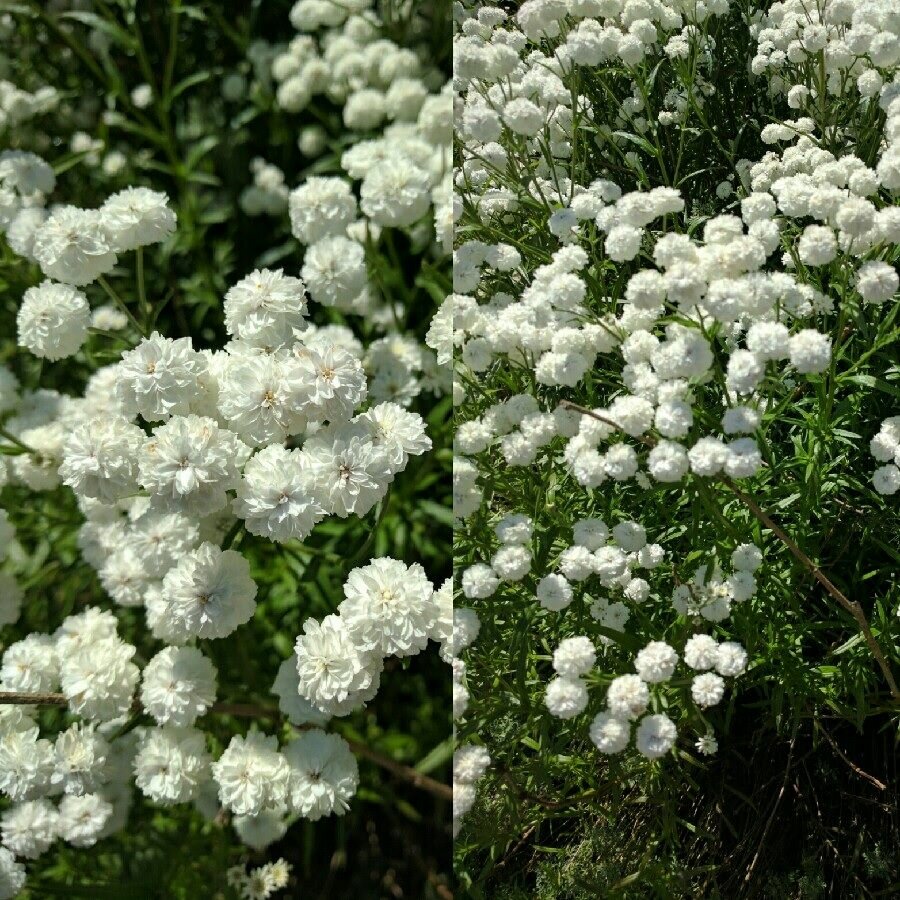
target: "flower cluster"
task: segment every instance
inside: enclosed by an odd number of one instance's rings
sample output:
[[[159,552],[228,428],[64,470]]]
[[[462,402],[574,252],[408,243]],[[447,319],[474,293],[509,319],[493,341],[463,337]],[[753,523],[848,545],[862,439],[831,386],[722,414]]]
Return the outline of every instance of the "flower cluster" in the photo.
[[[860,435],[842,423],[837,398],[885,376],[858,374],[877,348],[890,347],[898,286],[898,41],[897,21],[883,2],[777,3],[738,24],[723,4],[528,1],[512,17],[489,2],[456,9],[456,143],[454,289],[433,321],[429,341],[443,358],[454,359],[456,415],[454,501],[465,561],[458,565],[457,585],[475,625],[490,617],[492,635],[527,629],[534,648],[515,637],[519,684],[507,686],[490,667],[495,648],[474,647],[466,661],[482,683],[508,692],[502,706],[516,711],[520,745],[545,744],[531,689],[551,666],[542,704],[575,743],[585,731],[604,755],[634,749],[649,760],[661,759],[693,729],[699,754],[715,754],[720,723],[712,713],[725,694],[725,680],[745,673],[771,592],[769,551],[748,522],[774,527],[753,495],[794,474],[791,458],[811,432],[852,443]],[[754,155],[741,159],[706,115],[716,101],[717,41],[736,36],[728,52],[755,52],[748,77],[765,76]],[[496,720],[497,698],[471,696],[461,677],[455,706],[462,749],[486,746],[480,777],[497,753],[475,723]],[[894,419],[887,419],[872,444],[875,492],[889,495],[898,488]],[[662,550],[630,516],[642,505],[660,520]],[[816,400],[819,418],[792,419],[792,404]],[[468,809],[474,804],[474,780],[464,765],[458,774]],[[503,740],[502,769],[516,768],[515,740]],[[589,711],[593,684],[607,688],[605,709]],[[717,531],[715,541],[701,535],[704,519]],[[775,536],[803,558],[789,537]]]
[[[227,874],[229,884],[236,889],[242,900],[265,900],[287,887],[290,876],[291,865],[281,858],[273,862],[268,863],[250,870],[244,865],[235,866],[229,869]]]
[[[378,692],[386,658],[418,655],[433,639],[449,662],[454,630],[451,581],[437,591],[420,565],[339,545],[345,563],[315,545],[336,535],[378,534],[395,479],[433,446],[417,400],[450,391],[450,371],[422,341],[434,295],[444,296],[452,238],[451,91],[425,54],[388,41],[376,12],[300,2],[290,18],[302,35],[275,48],[256,40],[247,51],[255,82],[234,71],[219,85],[224,104],[261,103],[263,79],[274,76],[280,113],[315,121],[297,101],[299,78],[309,87],[309,102],[338,105],[345,123],[335,161],[302,177],[252,155],[252,184],[219,198],[223,209],[267,218],[286,243],[242,254],[257,263],[239,269],[215,247],[216,267],[182,277],[201,234],[221,213],[196,186],[220,183],[196,164],[217,146],[208,134],[175,166],[162,166],[173,196],[143,185],[161,140],[177,159],[183,134],[163,134],[177,97],[194,79],[174,90],[151,78],[129,89],[114,84],[101,123],[89,109],[66,136],[31,142],[23,129],[12,149],[0,152],[0,228],[20,292],[13,339],[21,357],[0,368],[0,486],[48,511],[57,503],[67,520],[61,553],[75,554],[80,610],[35,629],[20,579],[32,533],[19,532],[0,508],[0,628],[18,623],[19,638],[3,642],[0,691],[35,695],[36,706],[0,707],[0,791],[9,802],[0,819],[0,896],[14,896],[25,881],[20,859],[36,860],[60,841],[83,848],[125,828],[135,790],[159,808],[191,803],[209,821],[229,822],[242,843],[259,851],[281,838],[293,822],[346,814],[361,779],[352,746],[328,722],[362,709]],[[267,578],[308,555],[327,561],[325,579],[344,591],[333,614],[311,618],[304,583],[286,615],[304,624],[293,654],[264,675],[282,713],[271,733],[209,722],[217,714],[256,718],[254,697],[237,695],[222,654],[267,615]],[[52,88],[31,95],[0,81],[0,132],[50,110],[60,97]],[[283,861],[232,873],[231,886],[243,897],[267,897],[287,886],[290,866]],[[300,153],[311,159],[335,148],[324,128],[301,127]],[[88,178],[77,205],[60,199],[74,184],[62,174],[76,165]],[[94,29],[90,40],[104,60],[119,34]],[[112,143],[111,129],[150,140],[148,148]],[[298,625],[289,625],[277,658],[285,657]],[[417,542],[398,539],[398,556],[418,552]],[[62,706],[65,714],[42,715],[39,703]],[[167,123],[144,129],[149,116]]]
[[[285,174],[280,168],[258,157],[251,161],[250,168],[253,175],[253,184],[247,187],[240,196],[240,207],[247,216],[257,216],[261,215],[280,216],[287,210],[289,189],[285,182]]]
[[[402,657],[414,655],[425,649],[429,639],[444,642],[450,627],[452,600],[448,585],[435,592],[419,564],[408,566],[397,560],[380,558],[352,571],[344,586],[344,599],[338,607],[338,612],[320,621],[309,619],[304,623],[304,633],[298,636],[291,664],[295,670],[283,676],[290,679],[292,690],[286,693],[299,694],[300,704],[294,702],[289,713],[296,723],[330,716],[344,716],[363,705],[377,692],[385,658],[391,656]]]
[[[872,474],[872,485],[878,493],[884,495],[891,495],[900,490],[900,417],[895,416],[884,420],[881,424],[879,431],[872,439],[870,443],[870,452],[873,458],[882,464]]]

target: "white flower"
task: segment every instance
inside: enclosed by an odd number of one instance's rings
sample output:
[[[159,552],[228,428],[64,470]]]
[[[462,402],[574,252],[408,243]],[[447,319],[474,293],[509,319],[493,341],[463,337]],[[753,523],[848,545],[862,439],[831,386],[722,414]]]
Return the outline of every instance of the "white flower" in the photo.
[[[320,709],[326,710],[333,704],[343,701],[353,694],[366,690],[371,685],[374,675],[370,655],[360,650],[352,639],[343,617],[331,615],[319,622],[308,618],[304,624],[304,633],[297,637],[295,647],[299,680],[299,693]]]
[[[17,862],[10,850],[5,847],[0,847],[0,899],[9,900],[19,895],[26,882],[26,869],[21,863]]]
[[[739,434],[751,434],[760,426],[761,416],[758,410],[745,405],[736,405],[725,410],[722,419],[722,429],[726,435]],[[713,441],[720,443],[718,439],[708,438],[702,438],[695,447],[699,446],[704,441]],[[775,352],[770,343],[768,352]]]
[[[576,522],[573,527],[573,538],[576,545],[584,547],[590,551],[596,551],[605,545],[609,537],[609,529],[601,519],[584,519]]]
[[[499,586],[499,579],[491,567],[482,563],[476,563],[466,568],[462,573],[461,584],[464,595],[469,599],[482,599],[492,596]]]
[[[249,562],[235,550],[222,550],[214,544],[207,542],[181,558],[178,562],[164,577],[161,590],[166,606],[164,616],[172,633],[180,635],[182,640],[198,637],[210,639],[226,637],[251,618],[256,608],[257,587],[250,575]]]
[[[610,755],[622,752],[628,745],[631,735],[631,725],[627,720],[606,712],[601,712],[592,720],[589,731],[591,739],[600,752]]]
[[[25,292],[17,315],[18,343],[36,356],[53,361],[74,355],[85,341],[90,323],[90,309],[84,293],[70,285],[45,281],[40,285],[30,288]]]
[[[649,683],[658,683],[667,681],[671,678],[678,660],[678,656],[674,649],[666,643],[661,641],[651,641],[636,656],[634,662],[635,669],[642,680]]]
[[[59,684],[59,661],[52,637],[33,632],[21,640],[10,644],[4,652],[0,669],[0,680],[6,689],[19,692],[38,693],[54,691]]]
[[[797,244],[798,257],[807,265],[812,266],[826,265],[834,259],[837,253],[837,241],[831,228],[815,225],[809,225],[804,230]]]
[[[580,545],[575,545],[566,549],[561,555],[559,561],[559,567],[566,580],[579,582],[585,580],[596,571],[596,560],[594,554],[585,547]]]
[[[256,269],[229,289],[225,296],[224,309],[226,327],[231,335],[258,347],[277,348],[293,342],[297,334],[306,329],[307,302],[305,286],[301,279],[284,275],[283,270]]]
[[[151,580],[142,560],[131,546],[125,544],[108,556],[99,570],[99,576],[105,590],[116,603],[125,607],[136,607],[142,605],[145,592]]]
[[[219,378],[218,409],[230,428],[250,445],[263,446],[273,442],[282,442],[290,435],[299,433],[306,427],[307,419],[301,408],[301,401],[295,394],[290,379],[291,361],[264,355],[230,356]]]
[[[647,466],[650,473],[656,480],[665,483],[679,482],[689,470],[690,464],[688,456],[684,448],[676,442],[666,440],[662,440],[652,448],[647,458]]]
[[[138,557],[147,575],[151,578],[162,578],[182,556],[195,548],[199,542],[200,530],[196,521],[182,513],[161,511],[150,508],[133,521],[128,532],[128,546]]]
[[[733,552],[731,558],[731,562],[734,569],[740,571],[753,572],[757,570],[762,563],[763,558],[762,553],[754,544],[746,543],[738,546]]]
[[[545,703],[550,713],[555,716],[562,719],[569,719],[579,714],[586,708],[588,700],[588,693],[584,682],[579,678],[561,677],[554,678],[547,686],[545,697]]]
[[[456,720],[463,718],[468,707],[470,696],[465,686],[458,682],[454,681],[452,687],[452,711],[453,719]]]
[[[715,668],[720,675],[728,677],[735,677],[743,673],[746,668],[748,660],[747,654],[741,645],[735,642],[727,641],[718,645]]]
[[[691,694],[695,703],[703,709],[717,704],[723,698],[725,684],[721,677],[710,672],[706,672],[693,678],[691,686]]]
[[[176,214],[169,208],[167,195],[144,187],[129,187],[110,196],[101,207],[102,222],[112,248],[118,252],[124,252],[148,245],[162,242],[176,230]]]
[[[669,717],[664,714],[647,715],[640,721],[635,736],[636,746],[639,752],[650,759],[658,759],[665,755],[674,745],[677,735],[676,727]]]
[[[59,469],[59,477],[80,496],[110,502],[124,498],[137,492],[137,459],[145,438],[143,431],[123,418],[116,416],[103,416],[90,419],[74,428],[63,447],[63,459]]]
[[[299,694],[299,677],[296,654],[292,654],[288,659],[283,660],[279,667],[272,691],[279,699],[279,710],[295,725],[311,724],[317,726],[324,726],[329,720],[330,716],[311,704],[309,700]]]
[[[326,733],[319,729],[309,729],[285,746],[283,753],[290,769],[288,799],[290,807],[304,818],[314,821],[329,814],[343,815],[349,808],[349,801],[356,792],[358,781],[358,770],[356,761],[346,741],[338,735]]]
[[[370,440],[356,435],[350,430],[328,428],[308,439],[302,450],[310,469],[310,482],[314,496],[327,511],[344,519],[350,515],[364,516],[386,493],[393,476],[389,459],[385,451]]]
[[[858,271],[856,277],[857,290],[862,298],[868,303],[881,304],[892,298],[897,293],[900,282],[896,269],[890,264],[880,261],[870,261],[863,264]]]
[[[560,611],[568,606],[572,602],[573,594],[571,586],[564,576],[552,573],[541,579],[538,583],[536,591],[537,598],[541,606],[552,611]]]
[[[384,450],[387,455],[392,472],[398,472],[405,469],[409,456],[420,456],[432,448],[432,440],[427,436],[425,424],[421,416],[405,409],[396,403],[382,402],[363,413],[354,420],[366,428],[374,445]]]
[[[61,422],[55,421],[48,424],[26,429],[18,435],[19,439],[34,452],[12,457],[12,468],[16,477],[26,484],[32,491],[45,491],[54,489],[60,482],[58,470],[62,460],[62,452],[67,433]]]
[[[113,636],[95,639],[68,651],[60,657],[60,672],[61,690],[66,696],[71,712],[86,719],[104,722],[117,718],[129,712],[140,671],[131,661],[136,649]]]
[[[390,227],[405,227],[413,224],[427,213],[430,206],[430,187],[427,175],[406,158],[384,159],[379,165],[373,166],[365,176],[360,189],[361,209],[371,219],[379,225]]]
[[[298,450],[290,451],[279,445],[271,445],[252,457],[245,468],[233,506],[235,514],[244,519],[248,531],[279,542],[293,539],[302,540],[308,536],[317,522],[324,518],[326,512],[312,496],[308,469],[305,465],[305,458]]]
[[[292,234],[303,244],[313,244],[326,237],[343,234],[347,226],[356,219],[357,207],[356,199],[350,189],[350,184],[342,178],[332,177],[310,176],[289,195],[289,208]]]
[[[181,511],[197,516],[209,515],[223,508],[228,502],[226,491],[236,488],[240,479],[240,470],[249,455],[249,450],[235,434],[218,426],[213,419],[190,415],[176,418],[154,429],[153,436],[144,443],[139,461],[139,483],[157,498],[163,508]]]
[[[626,574],[628,566],[628,559],[625,553],[617,547],[609,545],[595,550],[593,556],[593,567],[602,585],[608,587],[614,585]]]
[[[451,657],[455,657],[474,642],[477,638],[481,627],[480,619],[474,610],[464,607],[453,607],[453,630],[450,642],[446,649]]]
[[[191,726],[216,700],[216,669],[210,660],[194,647],[166,647],[149,661],[143,670],[140,698],[143,707],[160,725]]]
[[[873,487],[877,493],[887,496],[894,495],[900,488],[900,467],[892,464],[889,464],[878,468],[873,472],[872,479]]]
[[[618,718],[628,720],[636,718],[644,713],[649,703],[650,695],[646,683],[637,675],[627,674],[616,678],[612,681],[608,689],[606,698],[609,711]]]
[[[315,421],[344,422],[352,416],[355,409],[365,401],[367,390],[366,376],[360,358],[342,347],[321,342],[314,346],[295,345],[293,362],[288,373],[290,394],[308,419]]]
[[[212,766],[212,772],[219,789],[219,797],[223,806],[238,815],[257,815],[265,810],[277,809],[285,804],[289,790],[290,769],[285,759],[277,750],[277,738],[251,729],[245,738],[235,734],[222,755]]]
[[[82,848],[93,846],[100,837],[102,832],[113,813],[113,807],[101,794],[89,794],[79,796],[67,795],[59,804],[58,830],[61,838],[74,846]]]
[[[277,810],[273,811],[266,810],[255,816],[235,816],[232,821],[235,831],[243,843],[256,850],[261,850],[283,837],[287,830],[287,823],[283,812]]]
[[[724,466],[725,473],[733,478],[745,478],[750,477],[756,473],[762,465],[762,456],[756,441],[752,438],[740,438],[730,442],[726,447],[727,453]]]
[[[88,607],[81,613],[67,617],[53,635],[59,657],[63,659],[96,641],[116,638],[117,618],[110,610],[102,610],[97,607]]]
[[[790,361],[800,374],[819,373],[828,368],[831,360],[831,341],[829,337],[813,329],[803,329],[792,336],[789,341],[790,355]]]
[[[143,109],[147,107],[151,104],[153,97],[153,89],[148,83],[143,83],[138,85],[132,90],[130,95],[132,103],[139,109]]]
[[[22,196],[37,194],[49,195],[54,190],[56,179],[52,167],[39,156],[30,152],[18,150],[5,150],[0,155],[0,184],[12,189]]]
[[[344,236],[337,235],[323,238],[310,246],[305,253],[301,274],[314,301],[327,306],[352,309],[354,303],[365,288],[368,280],[364,250],[361,244]]]
[[[453,758],[453,780],[454,786],[458,784],[474,784],[483,777],[490,764],[490,756],[486,748],[479,745],[470,744],[456,748]]]
[[[689,451],[688,455],[691,471],[700,476],[711,477],[721,472],[728,458],[728,449],[720,439],[708,436],[699,439]]]
[[[454,613],[453,604],[453,590],[452,577],[448,577],[434,592],[432,597],[435,607],[435,619],[429,636],[431,640],[438,642],[441,646],[439,651],[442,659],[449,663],[453,657],[449,652],[449,643],[452,638]]]
[[[62,206],[53,211],[48,218],[37,230],[34,237],[33,254],[45,275],[58,281],[77,286],[88,284],[112,269],[117,261],[115,250],[110,244],[103,223],[103,216],[97,211],[80,209],[70,206]]]
[[[430,327],[425,338],[425,344],[436,352],[438,365],[445,366],[452,360],[453,354],[453,299],[452,295],[442,302],[432,319]]]
[[[142,793],[153,801],[164,804],[185,803],[195,798],[201,786],[209,779],[211,770],[211,758],[206,748],[206,741],[203,732],[195,728],[166,725],[162,727],[149,728],[142,733],[134,762],[135,784]]]
[[[554,652],[553,659],[553,667],[559,675],[569,678],[575,678],[588,673],[593,666],[596,659],[596,651],[589,638],[582,636],[562,639]]]
[[[186,415],[190,410],[192,401],[197,391],[198,380],[206,368],[206,361],[203,355],[193,350],[191,338],[168,339],[154,332],[134,349],[124,353],[118,367],[116,386],[117,395],[126,415],[130,417],[139,414],[147,421],[165,420],[174,415]]]
[[[684,651],[684,662],[691,668],[697,670],[708,670],[715,666],[717,658],[718,643],[711,635],[703,634],[694,634],[686,641]]]
[[[77,722],[58,735],[55,744],[56,763],[51,783],[61,786],[64,793],[79,795],[98,791],[105,779],[104,768],[109,751],[109,745],[102,735],[95,732],[93,725],[83,726]]]
[[[44,795],[49,792],[55,767],[55,754],[53,746],[48,740],[39,738],[39,728],[26,718],[16,727],[10,728],[0,735],[0,790],[15,802],[25,801]]]
[[[340,603],[338,610],[354,643],[364,652],[376,651],[383,656],[407,656],[416,654],[425,648],[434,625],[437,611],[433,598],[433,587],[421,566],[415,563],[407,567],[403,562],[387,558],[379,558],[350,572],[344,585],[345,600]]]
[[[521,581],[530,571],[532,559],[530,549],[522,545],[507,545],[501,547],[494,555],[491,560],[491,566],[494,571],[503,581],[510,582]]]
[[[18,804],[5,810],[0,818],[0,831],[3,845],[18,856],[34,860],[47,851],[57,838],[57,822],[58,816],[56,808],[47,799],[39,799]]]
[[[747,331],[746,340],[748,348],[756,358],[763,360],[778,360],[789,357],[790,337],[787,327],[780,322],[754,322]]]

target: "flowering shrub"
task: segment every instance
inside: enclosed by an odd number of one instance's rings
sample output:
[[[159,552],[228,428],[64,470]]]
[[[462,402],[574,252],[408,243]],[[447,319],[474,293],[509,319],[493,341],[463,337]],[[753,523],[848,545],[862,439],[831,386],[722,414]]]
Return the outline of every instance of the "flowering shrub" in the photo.
[[[787,805],[810,802],[784,866],[826,866],[834,884],[860,884],[850,846],[857,839],[896,845],[896,822],[869,812],[842,826],[833,857],[810,823],[830,821],[804,785],[779,809],[804,747],[839,763],[846,778],[886,786],[848,758],[830,732],[868,734],[870,757],[880,728],[896,735],[898,690],[897,476],[898,312],[900,23],[892,3],[843,0],[774,3],[527,0],[513,12],[485,2],[456,6],[454,60],[456,167],[454,289],[431,326],[439,354],[455,356],[457,600],[452,647],[458,746],[454,762],[458,876],[472,896],[596,897],[634,889],[637,896],[735,896],[765,887],[779,866],[764,859]],[[873,890],[897,879],[896,865],[866,876]],[[753,788],[746,769],[759,753],[766,768]]]
[[[410,855],[397,883],[442,885],[431,856],[443,838],[449,788],[438,780],[451,752],[440,688],[448,670],[435,651],[452,641],[452,590],[445,578],[449,555],[446,426],[451,375],[425,341],[433,312],[449,289],[451,106],[444,60],[427,43],[447,11],[407,9],[384,17],[368,2],[338,5],[302,0],[232,21],[218,4],[18,4],[0,20],[7,46],[0,85],[0,278],[3,282],[0,353],[0,794],[0,897],[121,886],[121,896],[150,896],[147,870],[160,869],[151,891],[173,896],[263,897],[323,884],[318,857],[330,858],[334,891],[350,894],[378,868],[379,809],[426,823],[424,833],[390,837]],[[362,876],[339,872],[348,851],[368,861]]]

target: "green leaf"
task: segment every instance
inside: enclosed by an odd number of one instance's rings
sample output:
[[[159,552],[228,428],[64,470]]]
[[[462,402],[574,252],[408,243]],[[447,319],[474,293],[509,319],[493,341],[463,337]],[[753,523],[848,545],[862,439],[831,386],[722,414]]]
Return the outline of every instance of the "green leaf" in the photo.
[[[125,50],[131,52],[136,49],[137,45],[135,38],[122,27],[95,13],[84,11],[68,11],[57,14],[59,19],[71,19],[103,33]]]

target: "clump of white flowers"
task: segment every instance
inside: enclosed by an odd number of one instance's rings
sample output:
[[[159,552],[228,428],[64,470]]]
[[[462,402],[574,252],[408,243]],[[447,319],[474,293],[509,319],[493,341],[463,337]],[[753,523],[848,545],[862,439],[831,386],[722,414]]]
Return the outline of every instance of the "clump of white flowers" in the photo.
[[[900,416],[893,416],[883,421],[878,432],[871,440],[869,447],[870,452],[874,459],[881,464],[872,475],[872,484],[877,493],[888,496],[895,494],[900,488]]]
[[[326,520],[358,519],[383,509],[395,478],[432,446],[423,418],[409,408],[421,394],[441,395],[450,389],[450,371],[411,331],[422,297],[393,297],[373,275],[372,248],[394,252],[392,228],[431,271],[448,257],[452,241],[451,90],[423,55],[381,38],[381,22],[366,6],[330,11],[301,0],[290,16],[301,35],[257,66],[275,78],[280,109],[294,115],[312,100],[340,105],[347,133],[338,174],[309,175],[299,182],[262,157],[251,161],[252,183],[239,196],[243,213],[289,219],[296,259],[239,273],[220,299],[226,343],[210,348],[208,333],[172,338],[155,329],[160,298],[145,296],[144,271],[154,247],[175,245],[178,217],[166,194],[143,186],[124,187],[93,209],[58,201],[53,164],[31,152],[6,149],[0,156],[0,228],[11,250],[41,271],[19,302],[15,341],[47,367],[67,359],[95,368],[94,342],[111,341],[80,394],[22,389],[12,371],[0,365],[1,488],[8,482],[35,492],[72,490],[82,517],[77,546],[115,610],[130,622],[144,623],[155,645],[148,654],[121,638],[115,613],[89,605],[50,631],[6,643],[0,664],[1,690],[48,695],[72,717],[57,734],[43,733],[35,708],[0,708],[0,791],[9,802],[0,819],[0,897],[17,894],[26,874],[15,858],[36,859],[58,840],[83,848],[126,826],[133,788],[158,806],[192,803],[212,817],[224,809],[241,841],[258,850],[279,839],[293,821],[346,814],[360,784],[356,756],[329,721],[362,708],[378,691],[386,658],[418,655],[434,640],[448,663],[456,657],[451,580],[437,592],[420,564],[381,556],[350,569],[333,615],[307,619],[271,689],[291,729],[265,734],[254,724],[217,746],[208,739],[208,717],[231,707],[220,695],[225,673],[213,663],[207,642],[227,639],[252,620],[262,596],[241,536],[246,533],[294,551]],[[0,81],[0,133],[52,108],[58,96],[50,89],[30,95]],[[124,173],[132,161],[86,132],[75,132],[68,143],[74,155],[110,178]],[[234,870],[231,881],[242,897],[267,897],[287,886],[290,867],[280,860],[249,872]],[[0,571],[0,628],[19,619],[24,594],[11,571]],[[315,157],[330,138],[307,127],[301,130],[300,152]],[[160,103],[151,84],[140,84],[126,98],[139,111]],[[0,508],[0,564],[16,532]],[[237,100],[247,86],[232,79],[221,86],[226,100]],[[366,318],[360,329],[344,324],[346,313]]]
[[[237,890],[239,896],[248,900],[265,900],[287,887],[291,872],[291,866],[282,857],[274,861],[249,870],[246,865],[239,865],[230,868],[227,873],[228,884]]]
[[[759,538],[721,497],[771,527],[752,495],[781,476],[782,437],[794,402],[815,396],[827,419],[848,382],[871,383],[848,357],[857,324],[888,348],[898,287],[900,102],[897,87],[899,31],[885,4],[780,2],[748,18],[753,73],[767,79],[771,98],[797,113],[759,127],[761,141],[772,148],[758,159],[735,159],[734,147],[707,147],[703,166],[731,159],[734,171],[684,191],[672,174],[692,136],[713,133],[703,108],[717,94],[715,57],[728,2],[693,4],[569,3],[529,0],[511,14],[488,2],[456,8],[454,91],[456,137],[454,290],[433,319],[428,342],[455,367],[454,503],[466,556],[456,578],[467,616],[503,635],[524,627],[529,636],[514,648],[547,677],[535,699],[530,678],[509,691],[509,707],[531,716],[541,701],[560,729],[586,729],[602,754],[635,750],[650,760],[664,759],[687,730],[698,754],[710,756],[718,747],[712,713],[751,662],[734,632],[745,632],[771,599]],[[900,489],[900,435],[892,417],[871,441],[874,490],[889,496]],[[666,512],[661,544],[649,544],[644,526],[628,518],[643,504]],[[459,714],[494,699],[470,697],[459,661]],[[490,683],[492,648],[478,648],[478,678]],[[464,722],[460,742],[491,743],[489,734],[474,735]],[[863,114],[872,124],[864,151],[856,146]],[[605,709],[590,708],[597,685],[606,689]],[[696,541],[708,516],[716,535]],[[514,751],[504,750],[503,767],[514,768]]]
[[[285,181],[285,174],[280,168],[258,157],[251,160],[250,169],[253,175],[253,184],[244,189],[239,199],[241,209],[249,216],[269,215],[274,216],[281,215],[287,207],[289,189]]]

